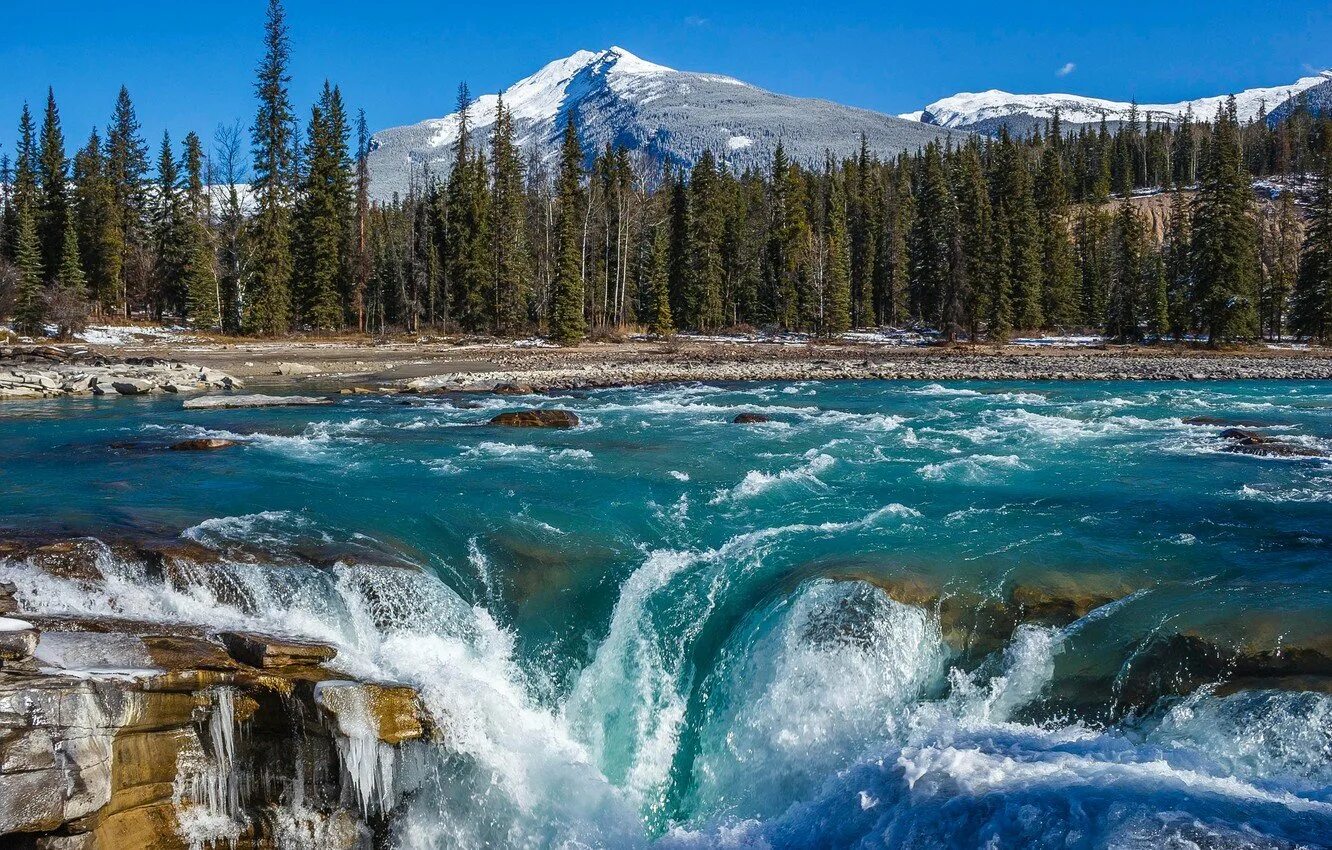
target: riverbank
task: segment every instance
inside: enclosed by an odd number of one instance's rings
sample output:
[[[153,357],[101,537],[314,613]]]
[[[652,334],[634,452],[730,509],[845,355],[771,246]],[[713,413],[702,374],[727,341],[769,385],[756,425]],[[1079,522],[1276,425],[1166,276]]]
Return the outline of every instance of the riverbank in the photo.
[[[366,385],[421,391],[514,384],[540,390],[696,381],[889,379],[906,380],[1332,380],[1332,348],[1255,347],[1223,352],[1189,347],[1150,347],[1060,344],[989,346],[930,346],[716,338],[590,343],[572,349],[531,342],[426,340],[377,342],[362,338],[215,341],[154,337],[128,338],[94,348],[101,355],[122,360],[179,360],[245,380],[256,386],[318,382],[345,387]]]

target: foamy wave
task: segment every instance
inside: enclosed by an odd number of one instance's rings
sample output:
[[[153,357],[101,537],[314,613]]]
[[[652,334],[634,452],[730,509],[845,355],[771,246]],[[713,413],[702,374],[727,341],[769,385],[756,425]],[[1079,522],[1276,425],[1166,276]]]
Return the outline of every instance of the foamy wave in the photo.
[[[823,486],[823,482],[816,475],[831,468],[836,462],[836,458],[812,448],[805,456],[807,462],[799,467],[772,473],[750,470],[740,483],[728,491],[720,491],[710,503],[719,504],[728,500],[742,500],[756,497],[784,484],[795,483],[816,487]]]
[[[956,459],[924,465],[918,470],[918,474],[928,480],[944,480],[955,477],[971,481],[983,480],[996,473],[1008,470],[1025,470],[1030,468],[1016,455],[973,455]]]

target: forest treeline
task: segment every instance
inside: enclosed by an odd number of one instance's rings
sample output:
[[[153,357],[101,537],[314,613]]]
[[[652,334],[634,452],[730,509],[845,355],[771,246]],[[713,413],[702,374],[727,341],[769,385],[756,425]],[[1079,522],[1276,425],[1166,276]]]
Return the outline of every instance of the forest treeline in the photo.
[[[209,148],[192,132],[178,145],[164,136],[154,156],[143,139],[130,95],[122,89],[109,123],[69,155],[54,94],[49,94],[40,122],[23,106],[14,156],[0,159],[0,310],[22,331],[68,333],[92,316],[145,314],[231,334],[425,331],[520,336],[540,333],[567,344],[636,327],[658,335],[754,328],[834,336],[855,328],[915,326],[937,330],[946,339],[1002,340],[1017,332],[1097,332],[1122,340],[1205,338],[1214,342],[1291,336],[1332,341],[1332,119],[1299,106],[1280,122],[1239,122],[1233,100],[1212,116],[1189,116],[1178,125],[1136,119],[1066,131],[1057,117],[1030,135],[968,138],[883,160],[862,140],[860,156],[814,164],[790,161],[779,144],[768,168],[738,172],[707,151],[687,170],[611,146],[589,157],[569,114],[556,157],[522,151],[502,99],[488,134],[473,130],[469,91],[460,86],[458,136],[450,168],[415,175],[406,197],[371,201],[365,114],[351,116],[337,87],[327,84],[308,114],[298,117],[289,94],[289,41],[282,5],[271,0],[255,87],[258,106],[247,140],[239,127],[222,127]],[[1164,232],[1151,232],[1131,199],[1148,191],[1170,193]],[[1252,183],[1263,176],[1300,189],[1261,203]]]

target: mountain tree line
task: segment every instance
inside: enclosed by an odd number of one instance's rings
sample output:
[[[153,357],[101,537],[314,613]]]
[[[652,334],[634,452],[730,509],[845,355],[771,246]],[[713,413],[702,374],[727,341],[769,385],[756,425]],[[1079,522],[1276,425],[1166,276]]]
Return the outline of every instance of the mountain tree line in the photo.
[[[615,147],[585,152],[572,114],[562,122],[560,145],[549,158],[519,147],[513,117],[499,99],[488,133],[478,133],[471,94],[460,86],[458,133],[448,170],[415,174],[405,196],[372,202],[365,115],[351,117],[338,88],[327,83],[306,116],[298,116],[289,93],[290,46],[282,6],[271,0],[255,87],[258,104],[247,142],[238,126],[219,130],[211,154],[192,132],[178,145],[165,136],[152,157],[124,88],[108,123],[70,156],[52,92],[39,121],[23,106],[14,156],[0,158],[0,286],[8,295],[0,306],[24,332],[70,331],[87,315],[147,315],[231,334],[434,332],[516,336],[541,333],[566,344],[635,327],[659,336],[750,327],[827,336],[882,326],[931,328],[947,340],[1003,340],[1020,331],[1097,332],[1119,340],[1205,338],[1215,342],[1288,336],[1332,340],[1332,122],[1299,104],[1280,121],[1239,122],[1233,101],[1205,120],[1153,121],[1151,115],[1066,132],[1058,116],[1032,133],[947,142],[885,160],[873,155],[863,137],[859,154],[837,162],[795,163],[778,144],[768,168],[738,171],[709,151],[687,168]],[[1261,202],[1252,182],[1276,175],[1312,191]],[[1170,199],[1163,220],[1150,229],[1134,197],[1162,193]]]

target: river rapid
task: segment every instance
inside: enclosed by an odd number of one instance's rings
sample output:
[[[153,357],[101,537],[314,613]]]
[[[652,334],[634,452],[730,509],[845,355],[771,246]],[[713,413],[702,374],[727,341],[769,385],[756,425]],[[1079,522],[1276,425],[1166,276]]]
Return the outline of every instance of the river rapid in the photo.
[[[1289,659],[1332,658],[1332,461],[1232,455],[1220,431],[1235,423],[1310,449],[1332,449],[1332,383],[810,382],[629,388],[532,397],[345,397],[319,408],[186,411],[175,398],[114,398],[8,403],[0,408],[0,534],[182,539],[217,551],[221,561],[190,581],[153,579],[106,549],[105,582],[89,586],[0,559],[0,580],[14,581],[25,609],[277,631],[333,643],[348,674],[418,687],[445,741],[348,764],[363,792],[395,806],[390,835],[399,848],[509,847],[1282,848],[1332,846],[1332,676],[1291,665]],[[570,430],[506,429],[484,425],[497,412],[536,406],[575,410],[582,424]],[[242,445],[206,454],[162,450],[193,436],[235,439]],[[738,413],[762,413],[768,423],[733,425]]]

